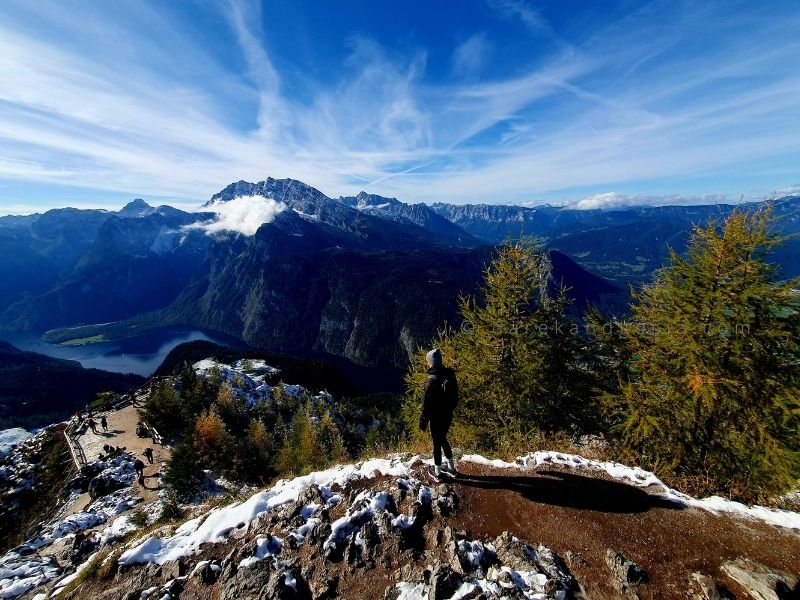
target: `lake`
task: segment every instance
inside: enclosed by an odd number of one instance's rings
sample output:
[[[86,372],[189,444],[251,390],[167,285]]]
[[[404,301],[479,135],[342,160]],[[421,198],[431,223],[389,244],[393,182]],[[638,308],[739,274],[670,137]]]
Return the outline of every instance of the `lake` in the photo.
[[[203,340],[226,346],[246,348],[245,344],[238,339],[218,333],[186,328],[163,328],[127,339],[95,343],[82,346],[61,346],[49,344],[43,341],[39,334],[0,332],[0,339],[9,343],[22,350],[34,352],[58,358],[78,361],[84,368],[95,368],[114,372],[138,374],[144,376],[150,376],[174,347],[186,342]]]

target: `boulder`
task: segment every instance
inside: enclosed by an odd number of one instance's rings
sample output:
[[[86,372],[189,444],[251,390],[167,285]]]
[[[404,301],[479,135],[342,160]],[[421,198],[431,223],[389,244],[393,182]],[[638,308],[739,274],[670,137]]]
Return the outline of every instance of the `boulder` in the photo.
[[[795,600],[800,598],[800,583],[797,577],[785,572],[773,569],[765,565],[746,558],[739,558],[722,564],[721,571],[729,577],[755,600]]]
[[[702,573],[694,572],[689,577],[689,597],[693,600],[735,600],[735,597],[725,588],[720,586],[710,577]]]
[[[442,564],[437,564],[434,568],[431,574],[429,593],[428,600],[444,600],[452,597],[455,592],[463,583],[463,578],[448,565]]]
[[[107,495],[119,489],[126,487],[128,484],[122,481],[106,476],[98,476],[89,481],[88,490],[90,496],[93,500]]]
[[[646,583],[649,579],[647,572],[639,566],[620,553],[608,548],[606,555],[606,563],[612,573],[613,580],[615,585],[620,592],[631,597],[638,597],[638,589],[640,585]]]

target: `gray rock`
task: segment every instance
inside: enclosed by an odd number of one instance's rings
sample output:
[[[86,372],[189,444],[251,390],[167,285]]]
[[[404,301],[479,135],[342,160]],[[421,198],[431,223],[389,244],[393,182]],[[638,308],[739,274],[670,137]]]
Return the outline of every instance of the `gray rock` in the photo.
[[[444,493],[439,495],[435,502],[436,510],[441,516],[448,516],[452,514],[457,510],[458,504],[458,498],[453,490],[448,487]]]
[[[260,561],[249,568],[238,570],[234,575],[229,577],[222,586],[221,595],[221,600],[257,599],[262,597],[260,594],[262,589],[269,586],[273,577],[274,572],[269,561]]]
[[[298,503],[303,505],[314,504],[324,505],[325,501],[318,485],[313,484],[302,491],[298,497]]]
[[[689,577],[690,596],[691,600],[735,600],[735,597],[725,588],[720,586],[710,577],[702,573],[694,572]]]
[[[463,583],[463,578],[448,565],[437,564],[432,572],[428,600],[445,600],[451,597],[455,592]]]
[[[162,565],[164,579],[169,580],[188,575],[190,563],[186,557],[182,557],[176,560],[167,562]]]
[[[797,577],[745,558],[739,558],[722,564],[721,570],[729,577],[744,589],[754,600],[792,600],[800,598],[800,583]]]
[[[609,548],[606,554],[606,563],[611,571],[615,583],[618,590],[622,593],[632,597],[638,597],[638,587],[642,584],[646,583],[649,579],[648,575],[645,570],[621,554]]]

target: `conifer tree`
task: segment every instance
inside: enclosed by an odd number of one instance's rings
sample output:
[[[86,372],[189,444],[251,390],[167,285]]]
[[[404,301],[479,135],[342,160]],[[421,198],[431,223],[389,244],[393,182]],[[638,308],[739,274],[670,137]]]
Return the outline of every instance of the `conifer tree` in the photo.
[[[346,452],[341,434],[338,428],[331,417],[327,409],[320,418],[315,437],[316,445],[316,455],[322,458],[327,463],[345,460],[346,456]]]
[[[218,468],[225,468],[229,462],[229,451],[233,443],[222,419],[216,410],[211,410],[197,418],[194,429],[194,446],[199,460],[204,464]]]
[[[182,416],[182,406],[170,382],[166,381],[159,386],[146,400],[142,409],[142,415],[147,422],[165,436],[175,435],[184,433],[184,422]]]
[[[463,296],[458,303],[463,322],[459,330],[443,329],[431,344],[441,350],[445,363],[454,366],[458,373],[461,400],[457,410],[456,433],[466,444],[489,447],[520,442],[533,433],[540,431],[572,430],[586,425],[592,404],[584,365],[588,360],[583,351],[584,346],[575,323],[568,321],[567,310],[571,302],[563,285],[554,291],[548,254],[523,241],[503,245],[484,274],[481,301]],[[426,377],[425,349],[419,349],[406,378],[405,421],[413,432],[419,412],[419,401]]]
[[[605,402],[623,442],[648,466],[665,476],[687,477],[710,482],[701,492],[725,493],[745,500],[758,500],[791,486],[800,473],[800,348],[798,344],[800,305],[797,289],[799,281],[778,281],[776,268],[768,262],[769,252],[783,240],[771,232],[771,211],[752,212],[734,211],[723,223],[694,228],[686,258],[672,251],[669,264],[653,282],[634,295],[632,310],[633,321],[622,329],[629,359],[622,374],[619,393],[607,395]]]
[[[280,451],[278,459],[278,470],[282,472],[300,473],[314,465],[316,456],[316,445],[314,425],[308,407],[304,407],[295,413],[285,439],[284,444]]]
[[[200,490],[203,480],[203,475],[191,440],[185,440],[173,448],[171,455],[165,466],[163,480],[169,491],[177,498],[184,501],[189,500]]]

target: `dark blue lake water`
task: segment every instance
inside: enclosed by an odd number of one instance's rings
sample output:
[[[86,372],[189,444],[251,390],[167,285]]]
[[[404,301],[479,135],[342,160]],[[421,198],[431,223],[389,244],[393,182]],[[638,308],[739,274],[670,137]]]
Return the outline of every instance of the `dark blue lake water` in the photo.
[[[76,360],[85,368],[95,368],[113,372],[134,373],[145,376],[151,375],[171,350],[178,345],[190,341],[202,340],[233,347],[245,347],[241,341],[221,334],[194,329],[178,328],[163,328],[127,339],[77,346],[64,347],[43,342],[38,334],[0,332],[0,340],[7,341],[19,349],[47,355],[58,358]]]

